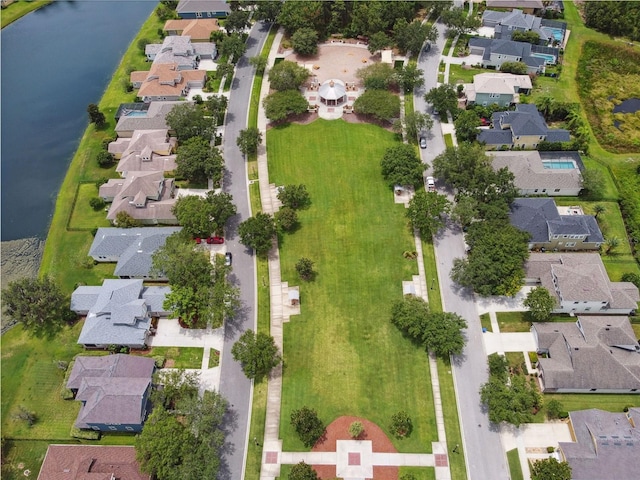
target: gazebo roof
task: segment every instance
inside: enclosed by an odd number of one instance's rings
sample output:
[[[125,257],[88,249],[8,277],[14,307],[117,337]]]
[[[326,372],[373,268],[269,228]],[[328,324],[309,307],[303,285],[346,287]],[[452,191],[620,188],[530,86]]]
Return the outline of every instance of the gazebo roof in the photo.
[[[344,82],[337,80],[333,79],[325,82],[321,85],[319,89],[319,93],[320,97],[326,100],[340,100],[345,96],[346,92],[346,88]]]

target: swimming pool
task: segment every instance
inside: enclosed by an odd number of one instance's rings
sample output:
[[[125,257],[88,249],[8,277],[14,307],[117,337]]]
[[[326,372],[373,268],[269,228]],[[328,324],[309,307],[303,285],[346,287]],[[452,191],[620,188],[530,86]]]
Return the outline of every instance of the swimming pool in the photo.
[[[131,117],[146,117],[147,115],[147,111],[131,111],[125,114],[127,115],[124,116]]]
[[[557,42],[562,42],[564,37],[564,30],[560,28],[548,27],[543,27],[543,31],[550,33]]]
[[[576,169],[578,168],[575,162],[570,160],[565,161],[559,160],[543,160],[542,162],[544,169]]]
[[[556,58],[554,55],[541,53],[533,53],[530,55],[535,57],[542,58],[543,58],[547,64],[555,64],[556,62]]]

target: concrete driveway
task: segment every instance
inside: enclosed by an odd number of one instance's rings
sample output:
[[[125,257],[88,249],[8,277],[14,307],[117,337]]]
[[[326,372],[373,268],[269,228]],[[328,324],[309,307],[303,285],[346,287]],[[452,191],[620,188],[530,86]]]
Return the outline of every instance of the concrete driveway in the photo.
[[[177,319],[160,319],[158,325],[156,334],[149,339],[149,345],[153,347],[163,346],[174,347],[190,347],[213,348],[221,352],[224,342],[224,328],[222,327],[215,329],[185,329],[180,326]]]

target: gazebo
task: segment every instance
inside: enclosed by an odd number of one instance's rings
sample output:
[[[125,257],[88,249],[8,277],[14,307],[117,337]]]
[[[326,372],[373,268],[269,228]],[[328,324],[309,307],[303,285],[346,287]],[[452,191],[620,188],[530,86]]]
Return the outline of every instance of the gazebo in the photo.
[[[336,106],[342,104],[347,100],[346,93],[346,88],[344,82],[333,79],[325,82],[319,87],[319,96],[321,102],[329,106]]]

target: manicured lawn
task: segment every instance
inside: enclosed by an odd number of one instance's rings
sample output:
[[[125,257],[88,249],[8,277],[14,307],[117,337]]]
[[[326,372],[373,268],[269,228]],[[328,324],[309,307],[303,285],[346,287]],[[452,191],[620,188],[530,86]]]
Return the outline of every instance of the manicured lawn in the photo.
[[[400,467],[400,471],[399,475],[401,479],[405,475],[410,475],[416,480],[435,480],[435,468],[417,467]],[[457,478],[456,476],[451,478]]]
[[[109,208],[109,204],[104,208],[98,210],[94,210],[89,203],[91,199],[98,197],[98,189],[94,183],[83,183],[78,186],[77,194],[74,207],[69,224],[69,228],[75,229],[90,230],[95,227],[109,227],[110,223],[106,218],[106,213],[105,208]]]
[[[387,432],[391,414],[405,409],[413,420],[414,430],[409,439],[393,441],[399,450],[409,452],[430,452],[430,442],[436,438],[428,361],[424,351],[408,342],[388,320],[392,303],[402,297],[401,282],[417,272],[416,265],[405,261],[401,252],[413,249],[413,242],[404,217],[404,206],[393,203],[393,194],[381,177],[379,163],[386,148],[395,144],[393,134],[373,125],[318,120],[308,126],[294,125],[267,131],[271,181],[277,184],[304,183],[311,196],[312,206],[299,214],[301,227],[294,235],[284,236],[281,245],[282,280],[301,287],[302,315],[293,317],[284,327],[284,371],[283,398],[280,430],[285,450],[305,450],[289,423],[290,412],[305,405],[317,409],[321,419],[327,424],[343,414],[361,416],[376,423]],[[304,283],[298,279],[293,266],[302,255],[314,261],[318,275],[314,282]]]
[[[454,146],[453,141],[452,134],[448,133],[444,135],[444,139],[446,147],[449,148],[453,147]]]
[[[36,478],[46,453],[49,443],[45,441],[16,441],[8,440],[5,448],[6,456],[2,464],[2,480],[23,480],[27,478],[24,473],[25,469],[31,471],[30,478]]]
[[[460,83],[473,83],[473,79],[474,75],[482,73],[489,73],[491,72],[485,69],[475,68],[465,68],[461,65],[454,64],[450,64],[449,75],[449,83],[454,85]]]
[[[166,360],[165,367],[170,368],[200,369],[202,365],[202,360],[204,349],[197,347],[153,347],[150,353],[144,356],[152,357],[155,356],[164,356]],[[212,349],[212,355],[215,355]]]
[[[489,313],[485,313],[480,316],[481,326],[487,330],[488,332],[492,332],[491,320],[490,319]]]
[[[0,16],[1,29],[13,22],[25,15],[33,11],[43,7],[52,2],[52,0],[31,0],[27,1],[23,0],[21,1],[17,1],[11,4],[6,8],[2,8],[2,12]]]
[[[640,407],[640,395],[635,394],[544,394],[544,401],[548,402],[553,399],[558,400],[562,405],[564,410],[569,412],[579,410],[594,408],[612,412],[622,412],[625,406],[631,406]]]
[[[497,312],[496,314],[500,330],[501,333],[516,332],[528,332],[530,329],[530,322],[525,319],[525,312]]]
[[[507,457],[509,465],[511,480],[524,480],[521,464],[518,454],[518,449],[514,449],[507,452]]]

